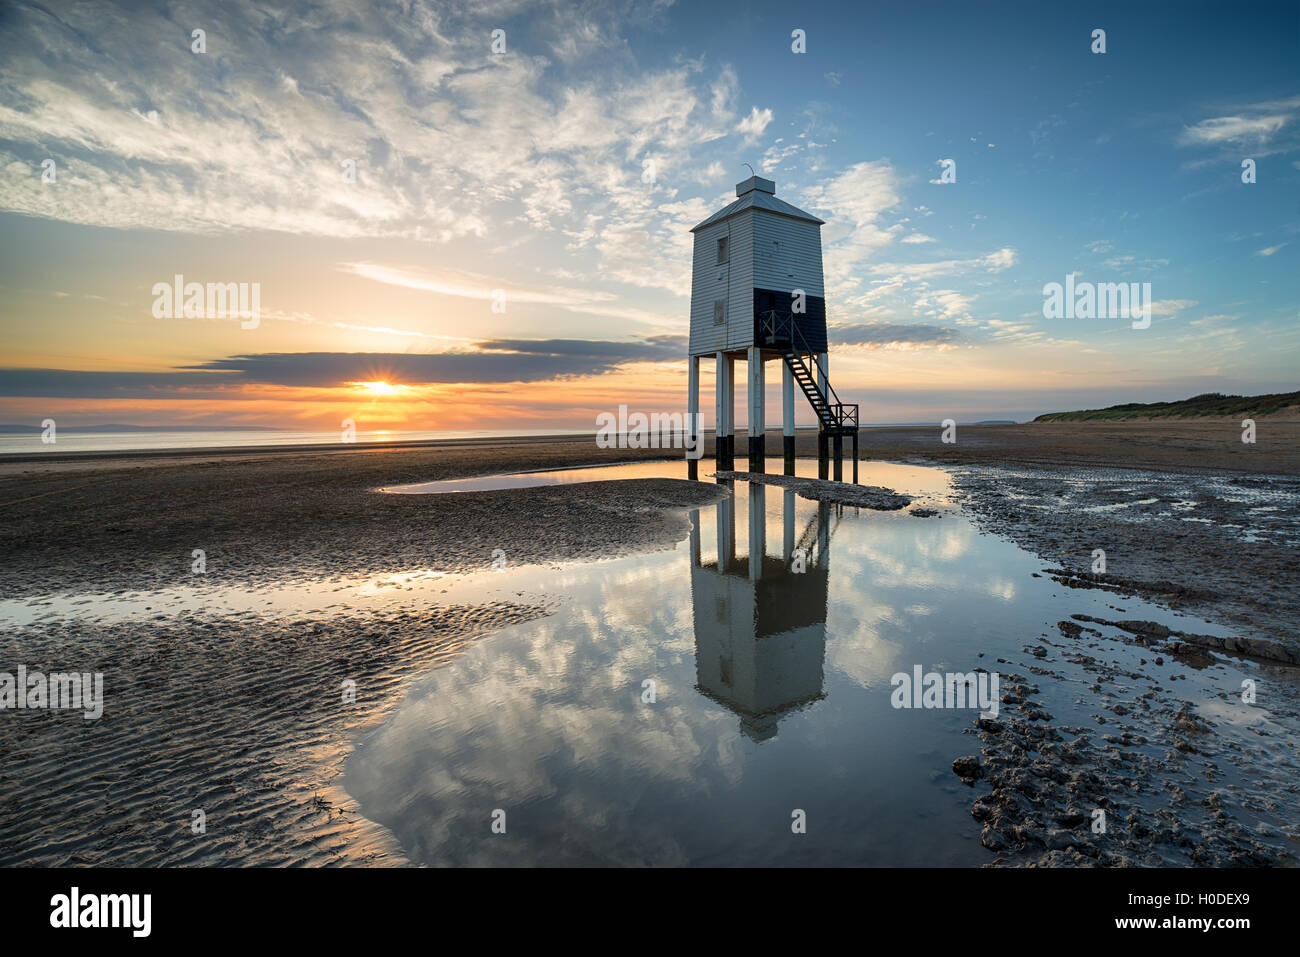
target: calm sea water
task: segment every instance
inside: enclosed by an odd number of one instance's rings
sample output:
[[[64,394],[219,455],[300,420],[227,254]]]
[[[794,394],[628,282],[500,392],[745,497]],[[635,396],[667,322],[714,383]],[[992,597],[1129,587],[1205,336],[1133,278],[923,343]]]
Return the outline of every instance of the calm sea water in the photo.
[[[254,430],[98,433],[82,433],[58,430],[55,443],[43,444],[40,433],[21,435],[0,433],[0,454],[30,454],[105,451],[255,447],[293,445],[338,444],[341,440],[341,431],[258,431]],[[509,430],[432,431],[400,431],[356,432],[355,442],[393,442],[479,438],[503,438],[534,435],[590,435],[594,430]]]

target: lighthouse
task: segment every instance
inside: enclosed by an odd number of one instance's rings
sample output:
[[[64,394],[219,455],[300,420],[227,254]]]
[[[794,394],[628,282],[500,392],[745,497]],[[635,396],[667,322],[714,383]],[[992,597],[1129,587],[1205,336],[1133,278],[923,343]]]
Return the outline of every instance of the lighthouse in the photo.
[[[736,185],[736,200],[695,226],[689,338],[688,422],[698,422],[700,361],[711,357],[715,363],[715,459],[718,470],[734,469],[734,407],[736,360],[745,361],[749,471],[765,471],[765,363],[781,363],[783,447],[786,475],[794,472],[796,386],[812,408],[818,424],[820,473],[824,479],[833,444],[835,481],[842,480],[842,438],[852,438],[853,480],[857,480],[858,406],[843,404],[830,385],[820,229],[825,221],[776,197],[776,183],[756,175]]]

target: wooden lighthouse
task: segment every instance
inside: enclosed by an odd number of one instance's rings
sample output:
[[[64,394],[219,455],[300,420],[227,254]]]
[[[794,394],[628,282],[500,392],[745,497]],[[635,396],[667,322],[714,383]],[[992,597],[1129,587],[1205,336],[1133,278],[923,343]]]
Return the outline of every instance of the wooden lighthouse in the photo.
[[[842,404],[828,381],[827,331],[820,234],[822,220],[776,197],[775,182],[754,175],[736,186],[737,199],[695,227],[689,346],[689,421],[698,423],[700,359],[711,356],[716,364],[715,457],[718,469],[734,469],[734,380],[736,359],[745,359],[748,388],[747,414],[749,471],[765,471],[765,362],[781,361],[785,473],[794,474],[796,384],[812,407],[818,423],[820,474],[827,478],[828,445],[834,445],[834,480],[842,480],[842,437],[852,437],[853,481],[857,480],[858,406]]]

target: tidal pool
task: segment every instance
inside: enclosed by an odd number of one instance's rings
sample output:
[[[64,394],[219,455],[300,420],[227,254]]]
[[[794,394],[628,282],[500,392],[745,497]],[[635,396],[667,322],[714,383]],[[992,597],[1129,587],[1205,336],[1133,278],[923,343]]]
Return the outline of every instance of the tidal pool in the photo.
[[[687,478],[687,465],[680,459],[609,465],[597,465],[500,474],[384,487],[378,491],[396,494],[438,494],[572,484],[600,481],[649,478]],[[883,475],[894,475],[909,471],[908,467],[882,463],[865,464],[860,476],[861,484],[874,484],[863,475],[875,475],[878,482]],[[818,477],[817,459],[797,459],[796,475],[803,477]],[[712,474],[714,466],[710,458],[697,461],[698,476],[706,478]],[[782,460],[772,459],[767,462],[769,471],[781,472]],[[738,460],[738,466],[743,468],[745,462]]]
[[[1043,702],[1061,724],[1090,722],[1101,704],[1083,689],[1093,677],[1060,657],[1056,622],[1077,613],[1110,619],[1150,619],[1178,629],[1220,635],[1229,631],[1135,599],[1065,587],[1040,574],[1046,563],[1003,539],[979,532],[951,502],[948,474],[938,469],[872,463],[863,468],[863,484],[883,484],[941,512],[936,519],[805,501],[792,491],[735,481],[718,505],[691,512],[692,532],[672,550],[554,568],[508,568],[494,578],[499,587],[556,598],[553,615],[490,635],[415,683],[387,722],[361,740],[347,762],[343,783],[367,817],[390,828],[411,860],[426,865],[975,865],[990,861],[970,811],[973,794],[950,770],[954,757],[978,752],[973,709],[901,709],[890,704],[894,673],[1016,671],[1047,663],[1064,677],[1040,680]],[[1200,707],[1215,707],[1259,668],[1248,661],[1218,661],[1200,669],[1169,665],[1182,695]],[[1149,653],[1102,625],[1107,660],[1129,669],[1150,669]],[[641,478],[648,469],[682,473],[681,462],[602,468],[600,478]],[[1242,733],[1271,718],[1259,705],[1236,716]],[[1225,767],[1216,772],[1224,788],[1249,785]],[[1045,661],[1026,652],[1045,642],[1053,648]]]

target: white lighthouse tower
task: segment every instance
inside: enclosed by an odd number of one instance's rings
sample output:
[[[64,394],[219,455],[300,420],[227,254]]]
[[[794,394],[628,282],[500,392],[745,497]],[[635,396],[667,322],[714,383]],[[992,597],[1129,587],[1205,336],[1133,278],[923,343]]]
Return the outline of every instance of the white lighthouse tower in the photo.
[[[827,335],[819,218],[777,198],[775,182],[753,175],[736,186],[737,199],[695,227],[689,347],[689,385],[688,410],[694,423],[699,409],[699,364],[702,357],[713,357],[716,364],[716,414],[715,457],[719,470],[734,468],[734,379],[736,358],[746,360],[748,388],[748,450],[750,471],[763,471],[765,451],[765,361],[782,362],[785,472],[794,473],[794,390],[797,383],[818,418],[821,473],[825,478],[829,439],[834,442],[835,480],[841,480],[841,438],[851,435],[856,482],[858,409],[840,402],[828,380]]]

